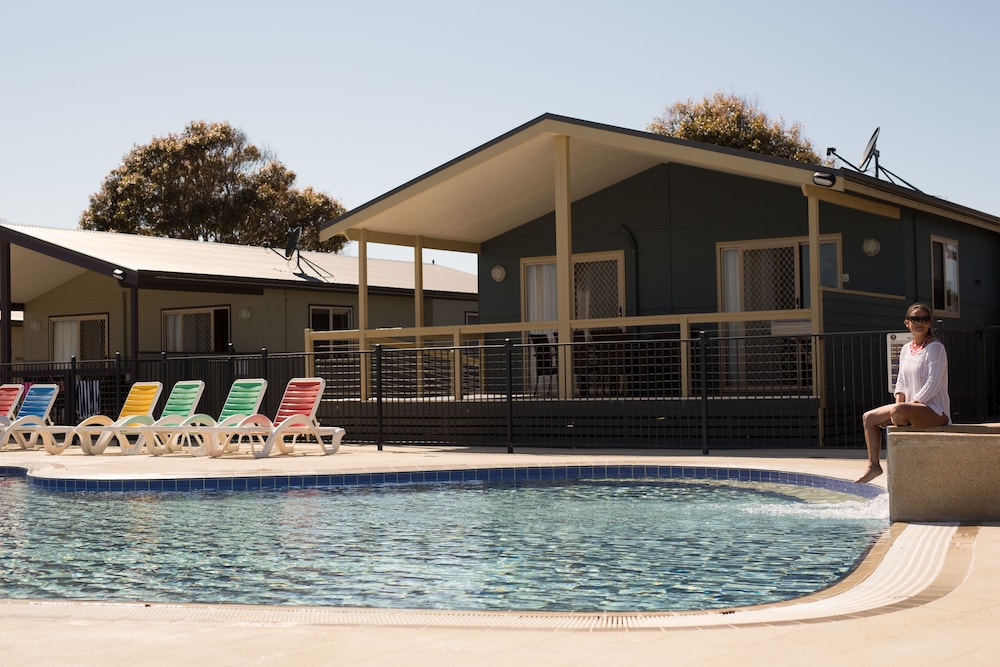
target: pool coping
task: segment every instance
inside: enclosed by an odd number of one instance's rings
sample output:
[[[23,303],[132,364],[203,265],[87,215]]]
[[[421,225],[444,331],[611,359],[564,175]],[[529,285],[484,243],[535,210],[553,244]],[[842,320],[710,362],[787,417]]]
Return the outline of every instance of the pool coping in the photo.
[[[612,479],[685,479],[771,483],[820,488],[870,499],[885,494],[885,489],[871,484],[859,484],[830,476],[770,469],[711,465],[611,464],[567,464],[456,468],[371,472],[278,474],[271,472],[252,475],[153,476],[96,478],[33,473],[26,466],[0,466],[0,476],[25,477],[32,488],[55,492],[124,492],[145,491],[166,492],[278,490],[288,488],[304,488],[469,482],[505,483],[536,482],[582,479],[591,480]]]
[[[215,619],[241,622],[338,625],[474,627],[478,628],[649,629],[790,624],[885,613],[926,603],[956,588],[970,567],[976,528],[952,526],[951,538],[938,537],[932,547],[937,559],[921,570],[924,582],[919,589],[902,595],[887,587],[859,607],[844,613],[834,602],[876,574],[888,554],[909,526],[895,523],[852,572],[831,587],[797,599],[765,605],[720,610],[684,612],[506,612],[370,609],[319,607],[263,607],[219,604],[86,602],[65,600],[0,600],[0,615],[15,614],[29,606],[33,615],[39,613],[56,618],[84,613],[88,617]],[[122,483],[121,489],[143,490],[146,482],[162,483],[170,479],[213,479],[233,490],[253,490],[256,479],[280,479],[276,484],[383,484],[441,481],[529,481],[550,479],[646,477],[761,481],[823,487],[870,498],[886,492],[877,485],[859,485],[830,475],[762,467],[760,458],[753,459],[754,466],[696,459],[697,463],[636,463],[634,454],[599,453],[602,462],[572,463],[552,460],[545,465],[484,465],[472,456],[467,466],[426,462],[392,466],[380,453],[370,469],[345,472],[276,473],[273,469],[249,475],[239,472],[249,461],[234,460],[226,469],[179,474],[175,470],[169,479],[156,459],[149,456],[143,471],[107,472],[101,464],[83,474],[74,474],[70,465],[52,469],[50,457],[26,465],[0,466],[0,469],[17,469],[51,490],[88,489],[87,484]],[[309,465],[322,461],[343,463],[344,457],[310,457]],[[552,459],[594,459],[582,454],[561,455]],[[812,615],[795,619],[794,610],[809,608]],[[810,467],[800,460],[801,466],[781,460],[783,467]],[[295,467],[278,457],[271,465]],[[666,453],[655,458],[687,458]]]

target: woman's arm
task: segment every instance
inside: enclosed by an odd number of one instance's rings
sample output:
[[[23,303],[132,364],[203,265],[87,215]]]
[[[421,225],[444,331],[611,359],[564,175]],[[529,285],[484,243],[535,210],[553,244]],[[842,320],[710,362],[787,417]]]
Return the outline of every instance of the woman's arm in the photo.
[[[938,342],[929,345],[924,356],[928,371],[927,379],[914,395],[911,401],[925,404],[941,393],[947,391],[947,355],[944,346]]]

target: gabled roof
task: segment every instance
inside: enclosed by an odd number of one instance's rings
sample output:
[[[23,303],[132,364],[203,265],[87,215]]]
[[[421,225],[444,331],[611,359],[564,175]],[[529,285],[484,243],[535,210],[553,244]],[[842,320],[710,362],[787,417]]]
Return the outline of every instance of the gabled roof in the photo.
[[[4,224],[0,225],[0,240],[11,243],[11,298],[13,303],[25,303],[87,271],[113,276],[116,269],[123,271],[122,283],[151,289],[194,288],[228,291],[239,288],[268,287],[299,289],[339,289],[357,292],[358,276],[358,257],[327,253],[303,251],[300,258],[285,259],[284,252],[268,248],[115,233]],[[424,264],[424,292],[474,296],[478,288],[476,275],[435,264]],[[370,258],[368,280],[371,290],[405,291],[414,289],[414,268],[411,262]]]
[[[475,252],[482,242],[553,210],[555,181],[553,137],[561,135],[570,137],[570,199],[575,201],[662,163],[673,162],[795,185],[810,183],[816,167],[788,160],[553,115],[547,113],[337,218],[320,230],[322,240],[338,234],[358,239],[360,229],[369,231],[369,241],[407,243],[419,234],[425,247]]]
[[[839,177],[831,189],[896,204],[915,204],[939,214],[986,227],[1000,226],[998,218],[843,169],[830,168],[560,116],[545,114],[416,178],[326,224],[319,234],[324,240],[338,234],[357,240],[364,230],[369,241],[412,245],[418,235],[423,247],[477,252],[481,243],[553,210],[555,198],[554,136],[569,136],[569,174],[570,198],[573,202],[662,163],[676,163],[800,187],[814,188],[813,175],[819,170]]]

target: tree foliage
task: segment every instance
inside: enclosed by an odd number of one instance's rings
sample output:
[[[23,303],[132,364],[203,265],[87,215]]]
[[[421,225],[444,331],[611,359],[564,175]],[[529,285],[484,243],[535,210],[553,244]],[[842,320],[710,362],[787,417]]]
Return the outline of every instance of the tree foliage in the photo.
[[[133,147],[119,166],[106,177],[100,191],[90,197],[90,205],[81,217],[80,226],[85,229],[251,245],[284,247],[291,229],[302,227],[301,248],[337,252],[345,242],[340,238],[320,243],[318,236],[320,224],[343,213],[345,209],[338,201],[309,187],[294,189],[296,175],[266,152],[249,143],[245,134],[226,123],[197,121],[189,124],[182,133],[155,138],[149,144]]]
[[[802,136],[802,128],[798,122],[786,128],[782,119],[772,120],[752,102],[743,97],[717,92],[697,102],[690,99],[668,106],[663,115],[655,118],[646,128],[648,132],[790,159],[813,164],[821,163],[809,140]]]

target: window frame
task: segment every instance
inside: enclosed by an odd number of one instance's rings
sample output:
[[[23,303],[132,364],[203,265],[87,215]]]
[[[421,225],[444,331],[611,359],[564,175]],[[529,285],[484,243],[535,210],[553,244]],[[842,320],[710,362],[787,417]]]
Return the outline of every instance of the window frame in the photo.
[[[351,330],[355,328],[354,323],[354,307],[332,304],[308,304],[308,328],[314,331],[330,331]],[[312,326],[314,313],[318,311],[327,311],[328,314],[336,313],[340,315],[347,315],[348,326],[342,329],[316,329]]]
[[[617,279],[617,297],[620,313],[617,317],[621,317],[626,308],[625,279],[625,254],[623,250],[613,250],[572,254],[571,261],[574,266],[581,263],[609,261],[616,261]],[[540,321],[553,321],[558,320],[558,313],[551,320],[545,319],[532,319],[529,311],[527,269],[534,266],[555,265],[557,260],[555,254],[545,256],[522,257],[520,261],[521,293],[521,317],[523,322]],[[531,333],[547,333],[548,330],[538,330]]]
[[[354,307],[334,304],[309,304],[307,309],[308,327],[311,331],[341,331],[354,329]],[[314,329],[313,324],[313,316],[319,311],[326,311],[332,324],[334,313],[342,316],[346,315],[348,322],[348,326],[342,329]],[[346,352],[350,347],[347,341],[313,341],[313,353]]]
[[[784,247],[794,248],[795,273],[796,309],[810,309],[809,274],[803,256],[809,245],[809,238],[804,236],[734,241],[716,242],[717,294],[717,307],[720,312],[755,312],[745,310],[744,277],[744,251]],[[837,265],[835,269],[835,285],[823,284],[821,272],[821,288],[832,289],[843,289],[843,273],[842,236],[838,233],[819,235],[819,246],[834,245]],[[726,275],[726,258],[725,253],[731,251],[738,252],[733,268],[738,271],[739,285],[738,303],[735,311],[727,306]]]
[[[930,235],[930,289],[932,316],[939,317],[957,318],[961,317],[960,275],[960,253],[958,240],[936,235]],[[954,310],[952,310],[949,295],[947,257],[946,248],[950,245],[954,246]],[[939,270],[944,274],[941,278],[940,290],[937,283],[937,274]],[[939,304],[939,299],[944,301]]]
[[[204,306],[161,309],[161,349],[167,353],[176,354],[215,354],[227,352],[232,340],[232,309],[230,305],[219,305],[217,306]],[[168,338],[171,329],[167,325],[167,317],[174,315],[184,315],[209,314],[211,330],[210,334],[212,350],[195,350],[187,349],[181,337],[180,349],[171,349],[171,342]],[[223,312],[227,328],[226,335],[227,339],[224,348],[217,340],[218,334],[216,330],[218,312]]]
[[[49,356],[52,361],[69,361],[69,359],[56,359],[56,324],[62,322],[76,322],[78,333],[75,356],[78,361],[89,361],[105,359],[109,359],[109,313],[94,313],[92,314],[49,316],[49,325],[50,336],[49,345]],[[104,330],[103,334],[104,342],[102,356],[95,359],[81,357],[80,338],[80,326],[83,321],[102,321]]]

